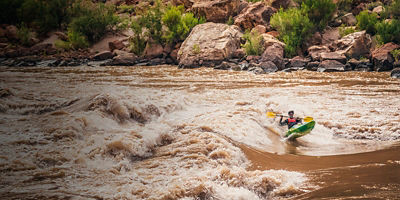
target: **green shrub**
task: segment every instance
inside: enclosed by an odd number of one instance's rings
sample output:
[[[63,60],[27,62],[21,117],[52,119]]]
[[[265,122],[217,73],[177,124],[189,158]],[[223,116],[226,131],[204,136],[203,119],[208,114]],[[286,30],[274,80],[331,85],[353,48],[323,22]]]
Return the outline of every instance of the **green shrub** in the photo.
[[[151,7],[146,11],[140,15],[136,22],[137,23],[144,28],[145,34],[148,38],[162,45],[163,41],[162,18],[164,8],[162,3],[158,0],[153,4],[155,5]]]
[[[243,45],[241,46],[244,48],[246,55],[258,55],[258,56],[262,54],[264,50],[264,44],[262,35],[260,34],[256,31],[251,32],[247,30],[246,29],[245,35],[244,33],[243,37],[246,41],[247,42]]]
[[[337,7],[338,11],[341,11],[346,13],[350,12],[352,8],[352,4],[353,0],[339,0],[337,3]]]
[[[367,9],[372,11],[375,7],[379,6],[383,6],[383,3],[378,1],[376,2],[372,2],[367,4]]]
[[[286,10],[281,9],[271,17],[270,23],[272,27],[276,29],[280,33],[278,38],[286,44],[285,49],[285,57],[293,57],[296,53],[297,49],[301,47],[305,39],[310,35],[312,31],[313,25],[309,18],[302,13],[301,10],[295,8],[291,8]]]
[[[367,11],[366,10],[361,12],[356,16],[357,22],[357,28],[362,30],[366,30],[367,33],[374,35],[376,32],[376,30],[375,25],[376,25],[378,21],[378,17],[376,13],[371,13],[371,14]]]
[[[135,11],[135,7],[132,5],[128,5],[124,4],[119,6],[118,7],[118,11],[121,13],[133,13]]]
[[[106,33],[111,30],[114,25],[118,23],[119,20],[117,16],[114,15],[114,8],[110,6],[107,6],[101,3],[97,4],[93,3],[90,1],[77,1],[72,7],[72,14],[73,18],[67,28],[72,31],[71,32],[86,36],[89,42],[92,43],[97,41]]]
[[[32,32],[23,22],[18,28],[17,36],[19,40],[22,45],[27,46],[31,45],[31,38],[33,37]]]
[[[378,41],[383,44],[386,43],[392,42],[400,44],[400,20],[394,19],[386,23],[385,21],[377,23],[376,26],[378,38]]]
[[[400,49],[395,50],[391,51],[391,53],[394,58],[396,62],[398,62],[400,58]]]
[[[301,5],[301,9],[305,15],[307,15],[310,21],[314,24],[316,29],[321,30],[323,30],[332,18],[336,9],[336,5],[331,1],[333,0],[304,0]]]
[[[147,39],[145,33],[143,32],[143,28],[139,22],[139,19],[134,19],[131,24],[131,28],[134,33],[134,35],[129,38],[129,40],[131,52],[135,53],[137,55],[141,55],[143,52],[145,48]]]
[[[73,49],[81,49],[89,47],[89,43],[85,35],[84,35],[80,32],[76,32],[72,30],[68,30],[68,41]]]
[[[343,23],[339,28],[339,33],[341,38],[352,33],[356,32],[356,29],[353,27],[346,27]]]
[[[69,42],[67,41],[58,40],[56,41],[55,42],[55,47],[58,49],[68,50],[67,51],[72,49],[72,48]]]
[[[400,20],[400,0],[394,0],[390,6],[388,8],[389,12],[392,16],[393,18],[398,19]]]

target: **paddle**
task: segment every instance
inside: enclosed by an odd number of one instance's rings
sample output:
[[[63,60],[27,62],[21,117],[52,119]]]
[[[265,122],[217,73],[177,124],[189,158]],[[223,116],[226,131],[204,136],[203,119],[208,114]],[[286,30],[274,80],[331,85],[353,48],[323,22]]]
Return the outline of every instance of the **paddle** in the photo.
[[[276,116],[289,117],[281,114],[279,114],[272,112],[267,112],[266,114],[268,118],[275,118]],[[299,118],[302,119],[303,119],[304,122],[308,122],[313,121],[313,117],[307,116],[303,118]]]

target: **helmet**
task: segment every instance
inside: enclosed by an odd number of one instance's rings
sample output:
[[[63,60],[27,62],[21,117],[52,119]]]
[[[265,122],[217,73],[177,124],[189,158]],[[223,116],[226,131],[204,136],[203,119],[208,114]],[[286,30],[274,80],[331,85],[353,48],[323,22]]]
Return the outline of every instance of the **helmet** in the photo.
[[[290,115],[290,114],[294,114],[294,112],[295,111],[291,110],[287,113]]]

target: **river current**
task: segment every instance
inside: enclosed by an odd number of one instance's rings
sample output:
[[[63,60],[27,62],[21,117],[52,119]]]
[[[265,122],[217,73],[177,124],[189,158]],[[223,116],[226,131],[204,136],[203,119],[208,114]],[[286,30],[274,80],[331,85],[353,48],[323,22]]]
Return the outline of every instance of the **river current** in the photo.
[[[238,199],[400,199],[400,81],[389,77],[389,73],[365,72],[326,73],[302,71],[288,73],[280,72],[263,75],[255,75],[249,72],[219,71],[208,68],[190,69],[179,69],[175,66],[133,67],[81,67],[40,68],[0,67],[0,199]],[[266,111],[285,113],[294,109],[296,117],[312,116],[317,124],[311,133],[294,141],[284,142],[281,137],[287,129],[278,125],[279,118],[266,118]]]

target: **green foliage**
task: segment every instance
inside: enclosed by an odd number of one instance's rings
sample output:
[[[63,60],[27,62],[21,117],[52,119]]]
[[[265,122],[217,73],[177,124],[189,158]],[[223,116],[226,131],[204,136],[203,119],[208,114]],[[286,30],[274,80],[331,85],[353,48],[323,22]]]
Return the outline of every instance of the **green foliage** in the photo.
[[[383,3],[378,1],[374,2],[372,2],[367,4],[367,9],[372,11],[375,7],[379,6],[383,6]]]
[[[341,38],[352,33],[356,32],[356,29],[353,27],[346,27],[343,23],[339,28],[339,33]]]
[[[336,9],[336,5],[331,1],[333,0],[304,0],[301,5],[301,9],[305,15],[307,15],[310,20],[315,26],[315,28],[319,30],[323,30],[331,19],[332,19],[334,13]]]
[[[400,21],[400,0],[394,0],[390,6],[388,8],[389,12],[392,16],[395,19],[399,19]]]
[[[394,57],[396,62],[398,62],[400,58],[400,49],[395,50],[391,51],[392,56]]]
[[[228,25],[233,25],[234,23],[234,21],[232,17],[233,16],[229,16],[229,17],[226,23]]]
[[[138,18],[137,20],[136,18],[131,24],[131,28],[134,33],[134,35],[133,36],[129,38],[131,52],[135,53],[137,55],[141,55],[143,52],[145,48],[146,44],[146,36],[144,32],[143,33],[143,28],[139,22]]]
[[[262,35],[260,34],[256,31],[250,32],[247,30],[243,36],[243,37],[246,41],[247,42],[243,45],[241,46],[244,48],[246,55],[258,55],[258,56],[262,54],[264,50],[264,43]]]
[[[394,19],[392,20],[387,22],[385,21],[377,23],[376,26],[378,38],[378,41],[383,44],[386,43],[393,42],[399,44],[400,44],[400,20]]]
[[[353,0],[339,0],[337,3],[337,9],[340,11],[342,11],[346,13],[351,11],[352,7],[352,4]]]
[[[86,48],[89,46],[89,43],[86,37],[82,33],[78,32],[74,32],[72,29],[68,30],[68,41],[62,41],[60,40],[56,41],[55,46],[60,49],[69,50],[74,49],[74,50]]]
[[[97,4],[93,3],[90,1],[78,1],[71,7],[71,12],[74,17],[68,26],[69,30],[74,33],[78,33],[87,37],[88,41],[92,43],[98,41],[106,32],[110,31],[113,26],[119,21],[118,17],[114,15],[114,7],[104,5],[103,3]]]
[[[132,5],[128,5],[124,4],[119,6],[118,7],[118,11],[121,13],[133,13],[135,11],[135,7]]]
[[[145,35],[150,39],[158,43],[162,44],[163,42],[162,17],[164,8],[160,0],[157,0],[154,5],[154,6],[151,7],[136,19],[136,23],[143,27],[146,32]]]
[[[376,13],[371,13],[371,14],[367,11],[366,10],[361,12],[356,16],[357,22],[357,28],[362,30],[366,30],[367,33],[374,35],[376,32],[376,30],[375,25],[376,25],[378,21],[378,17]]]
[[[19,40],[22,45],[27,46],[31,45],[31,39],[33,36],[31,31],[23,22],[18,28],[17,36]]]
[[[311,34],[311,32],[313,25],[308,16],[304,16],[301,10],[295,8],[291,8],[286,10],[281,9],[271,17],[270,23],[272,27],[278,30],[279,34],[279,39],[283,41],[286,44],[285,49],[285,53],[286,57],[292,57],[296,54],[296,50],[302,46],[304,40]]]

